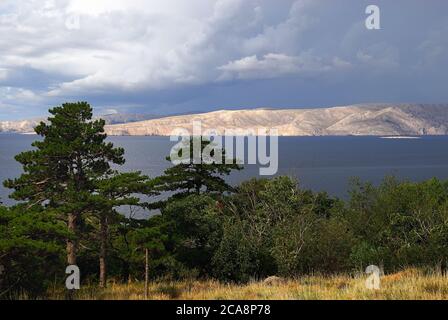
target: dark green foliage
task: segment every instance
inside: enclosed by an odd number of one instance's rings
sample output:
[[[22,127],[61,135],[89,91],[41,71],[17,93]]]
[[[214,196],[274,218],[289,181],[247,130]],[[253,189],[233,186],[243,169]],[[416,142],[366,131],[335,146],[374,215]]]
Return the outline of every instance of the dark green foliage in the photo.
[[[110,224],[120,223],[121,217],[115,209],[124,205],[139,205],[139,199],[134,193],[150,194],[147,178],[138,172],[121,174],[111,169],[112,164],[122,165],[124,161],[122,148],[114,148],[113,144],[105,141],[104,127],[105,123],[103,120],[92,121],[92,108],[85,101],[76,103],[67,103],[50,110],[51,116],[46,123],[42,122],[34,129],[43,139],[33,143],[34,150],[23,152],[15,157],[22,165],[24,173],[18,179],[5,181],[4,186],[14,189],[11,198],[24,202],[23,209],[25,216],[37,212],[36,216],[44,218],[52,217],[54,223],[58,223],[60,229],[65,231],[65,239],[58,238],[57,246],[66,246],[67,264],[78,264],[78,256],[83,257],[79,262],[84,269],[83,274],[87,279],[92,270],[93,251],[100,260],[102,285],[105,281],[108,236]],[[52,245],[56,241],[48,230],[46,236]],[[41,230],[29,229],[30,237]],[[25,268],[25,262],[15,269]],[[66,227],[62,228],[61,223],[65,223]],[[62,267],[60,273],[66,270]],[[35,262],[40,261],[36,257]]]
[[[144,276],[144,264],[145,260],[144,249],[146,248],[150,249],[149,271],[151,279],[156,279],[166,277],[174,279],[181,278],[189,272],[180,262],[173,258],[175,257],[169,252],[171,251],[168,227],[162,216],[156,215],[147,220],[124,219],[122,223],[118,226],[117,232],[113,234],[111,248],[111,257],[114,262],[110,264],[116,269],[110,273],[115,277],[122,280],[135,279],[142,280]]]
[[[287,177],[279,177],[271,180],[252,180],[241,185],[236,194],[229,197],[223,210],[226,217],[224,221],[223,238],[214,259],[215,269],[220,277],[240,281],[244,281],[250,278],[261,278],[274,274],[289,276],[320,269],[320,260],[309,255],[315,248],[316,241],[323,235],[331,238],[322,242],[332,246],[332,237],[339,238],[339,235],[329,235],[334,231],[330,226],[338,224],[331,218],[331,212],[337,202],[329,198],[324,194],[317,194],[299,189],[295,181]],[[340,254],[333,251],[329,250],[335,255]]]
[[[107,268],[110,251],[110,241],[111,231],[116,230],[116,224],[123,223],[124,216],[117,210],[125,206],[129,208],[145,206],[138,195],[144,194],[147,196],[154,194],[148,177],[143,175],[139,172],[132,172],[126,173],[112,172],[96,182],[95,192],[90,198],[92,211],[91,224],[96,230],[94,238],[99,245],[95,251],[99,253],[99,258],[100,270],[99,274],[101,287],[105,287],[107,282]]]
[[[96,191],[97,183],[104,175],[111,174],[110,164],[124,164],[124,150],[120,148],[114,148],[112,143],[105,142],[106,136],[104,132],[104,120],[92,121],[92,109],[88,103],[84,102],[77,103],[67,103],[49,110],[53,117],[48,118],[48,123],[41,122],[35,129],[36,133],[44,138],[40,141],[35,141],[32,145],[36,149],[24,152],[16,156],[16,160],[22,164],[24,173],[18,179],[5,181],[4,186],[14,189],[11,197],[17,200],[26,201],[29,208],[40,204],[45,210],[50,210],[58,213],[58,218],[66,222],[68,230],[71,234],[67,241],[67,264],[77,264],[78,245],[82,235],[85,231],[85,216],[98,208],[92,207],[91,197]]]
[[[369,184],[355,183],[348,202],[332,198],[324,193],[315,193],[300,188],[294,180],[287,177],[280,177],[273,179],[252,180],[242,183],[232,194],[222,195],[218,198],[205,194],[193,194],[169,202],[163,210],[163,214],[149,220],[158,221],[160,236],[164,235],[164,251],[157,265],[151,265],[159,271],[158,276],[183,277],[186,271],[200,276],[213,277],[226,281],[246,282],[252,279],[259,279],[276,274],[290,277],[312,272],[331,273],[362,270],[369,264],[383,265],[390,271],[408,266],[443,266],[447,258],[447,183],[434,180],[418,183],[400,182],[388,177],[378,188]]]
[[[200,275],[210,274],[210,261],[220,238],[221,227],[219,225],[218,219],[214,209],[218,204],[214,199],[207,195],[198,195],[194,194],[175,201],[169,202],[163,211],[163,218],[167,223],[167,230],[170,237],[170,245],[175,258],[184,265],[191,269],[195,269]]]
[[[164,175],[155,179],[154,184],[155,190],[162,192],[169,192],[174,193],[165,201],[153,204],[153,207],[163,207],[169,201],[182,198],[192,194],[197,194],[204,193],[220,195],[233,190],[231,186],[227,184],[223,177],[230,174],[232,170],[240,170],[243,168],[238,164],[236,159],[230,159],[232,163],[226,164],[230,161],[226,157],[224,149],[219,149],[210,141],[203,137],[191,137],[187,142],[183,142],[185,148],[179,150],[179,158],[183,159],[187,159],[187,161],[177,164],[165,170]],[[210,156],[221,160],[221,163],[208,163],[203,155],[208,153],[203,151],[207,148],[211,149]],[[196,155],[194,146],[195,142],[200,148],[200,154]],[[171,156],[167,156],[167,161],[172,161]],[[187,152],[187,155],[181,155],[182,151]],[[196,158],[200,163],[195,163]]]
[[[63,223],[57,220],[55,212],[45,211],[38,207],[28,208],[20,205],[10,208],[0,207],[0,264],[3,268],[0,278],[0,299],[15,298],[22,294],[26,294],[31,297],[43,294],[48,286],[54,281],[63,281],[64,275],[63,253],[65,248],[61,244],[67,233]]]
[[[223,222],[223,236],[213,256],[212,263],[212,275],[220,279],[225,281],[246,282],[253,278],[259,277],[263,274],[269,274],[268,270],[273,271],[270,273],[275,273],[275,266],[266,266],[263,262],[259,261],[263,253],[262,248],[254,248],[260,250],[254,250],[253,243],[247,237],[248,222],[229,219]]]
[[[390,176],[377,188],[367,183],[355,182],[351,195],[351,200],[348,207],[348,214],[354,231],[360,241],[353,249],[352,258],[355,264],[360,264],[364,266],[369,263],[384,264],[386,269],[392,270],[411,265],[415,266],[424,265],[440,266],[445,265],[448,260],[448,183],[433,179],[419,183],[405,182],[400,182]]]
[[[84,200],[94,188],[95,179],[109,172],[110,168],[110,162],[123,165],[124,161],[123,155],[124,150],[120,148],[114,148],[112,143],[105,143],[106,136],[103,129],[105,124],[104,120],[91,121],[92,115],[92,109],[86,102],[64,104],[60,107],[55,107],[49,111],[53,116],[48,119],[49,124],[41,122],[35,129],[36,133],[44,138],[42,141],[35,141],[32,145],[36,149],[24,152],[16,156],[16,160],[23,165],[24,174],[14,180],[8,180],[4,183],[6,187],[15,189],[11,197],[17,200],[29,201],[35,204],[45,204],[49,206],[71,211],[82,211],[85,206]]]

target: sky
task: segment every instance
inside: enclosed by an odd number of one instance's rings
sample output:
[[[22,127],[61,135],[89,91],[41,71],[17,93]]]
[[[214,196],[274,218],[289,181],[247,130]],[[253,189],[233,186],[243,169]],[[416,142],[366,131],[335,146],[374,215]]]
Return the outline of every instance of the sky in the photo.
[[[126,113],[173,114],[214,110],[264,107],[281,108],[321,107],[362,103],[385,102],[448,103],[448,1],[442,0],[141,0],[0,0],[0,120],[23,119],[46,116],[48,108],[70,101],[89,101],[97,114]],[[365,27],[366,7],[372,4],[380,8],[380,30],[370,30]]]

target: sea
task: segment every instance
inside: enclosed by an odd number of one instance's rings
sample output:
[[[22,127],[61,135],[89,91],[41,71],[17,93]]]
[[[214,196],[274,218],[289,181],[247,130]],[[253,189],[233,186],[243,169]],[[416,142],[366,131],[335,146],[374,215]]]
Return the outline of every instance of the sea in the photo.
[[[425,136],[418,138],[385,139],[381,137],[346,136],[342,137],[278,137],[278,170],[276,175],[286,175],[294,177],[302,188],[326,192],[334,197],[347,198],[351,179],[356,178],[378,184],[385,176],[392,175],[404,180],[420,181],[434,177],[441,179],[448,179],[448,136]],[[118,169],[125,171],[139,171],[152,177],[160,175],[172,164],[166,160],[174,143],[168,137],[148,136],[117,136],[107,138],[116,145],[125,148],[126,163]],[[7,134],[0,134],[0,180],[18,177],[22,171],[20,164],[13,157],[23,151],[32,149],[31,144],[39,136],[33,135]],[[236,185],[245,180],[255,177],[260,177],[260,165],[245,165],[243,170],[233,173],[225,179],[231,184]],[[3,203],[9,205],[15,202],[8,197],[11,191],[0,185],[0,198]],[[268,179],[273,176],[263,176]]]

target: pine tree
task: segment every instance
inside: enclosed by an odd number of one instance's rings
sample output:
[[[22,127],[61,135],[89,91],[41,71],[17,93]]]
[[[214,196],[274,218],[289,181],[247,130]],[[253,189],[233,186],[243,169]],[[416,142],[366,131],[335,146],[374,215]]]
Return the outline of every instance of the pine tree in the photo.
[[[58,212],[58,218],[64,220],[70,235],[66,240],[67,263],[72,266],[77,264],[78,243],[80,236],[79,227],[82,223],[85,215],[92,211],[92,203],[89,198],[94,193],[98,180],[105,175],[111,172],[111,164],[124,164],[124,150],[120,148],[114,148],[113,144],[105,141],[104,120],[92,121],[92,109],[88,103],[84,102],[66,103],[48,111],[52,114],[47,123],[42,122],[35,128],[35,132],[43,138],[33,143],[34,150],[24,152],[16,156],[16,160],[22,164],[24,173],[18,179],[5,181],[4,185],[15,190],[11,196],[14,200],[26,201],[29,209],[40,204],[46,211]]]
[[[94,215],[97,219],[98,223],[98,237],[100,245],[99,252],[99,265],[100,287],[106,287],[108,244],[111,224],[119,224],[123,219],[123,215],[117,211],[119,207],[128,206],[138,206],[142,207],[146,204],[143,203],[138,195],[142,194],[149,196],[154,194],[151,187],[149,178],[138,172],[121,173],[116,172],[98,181],[97,185],[96,192],[91,198]]]
[[[175,193],[166,200],[153,204],[153,207],[164,207],[168,201],[184,198],[192,194],[199,194],[203,193],[212,194],[220,194],[235,190],[224,180],[223,176],[229,175],[232,170],[240,170],[243,168],[238,163],[237,159],[230,159],[226,158],[225,150],[216,148],[212,141],[208,140],[204,137],[193,137],[189,139],[189,148],[185,148],[189,153],[189,157],[185,157],[186,155],[179,154],[178,158],[189,159],[189,161],[180,163],[165,170],[163,175],[154,180],[154,187],[156,191]],[[220,159],[219,163],[212,163],[206,161],[204,153],[205,148],[211,150],[209,157]],[[194,143],[200,144],[200,155],[195,155]],[[165,159],[171,162],[171,155]],[[195,157],[200,158],[198,162],[194,161]],[[183,151],[179,149],[179,153]]]

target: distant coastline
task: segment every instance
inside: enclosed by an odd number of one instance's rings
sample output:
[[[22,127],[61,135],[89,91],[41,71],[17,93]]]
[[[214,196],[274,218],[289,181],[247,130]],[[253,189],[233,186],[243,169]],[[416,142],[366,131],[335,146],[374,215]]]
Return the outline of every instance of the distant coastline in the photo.
[[[221,110],[213,112],[160,117],[135,115],[122,115],[104,116],[106,121],[105,132],[111,136],[171,136],[174,130],[181,128],[192,134],[192,125],[194,121],[199,121],[203,130],[211,129],[219,135],[236,135],[225,133],[229,130],[243,130],[251,133],[242,135],[266,135],[259,132],[276,128],[278,136],[375,136],[387,139],[415,139],[422,136],[433,135],[448,135],[448,104],[381,104],[362,104],[325,108],[303,109],[282,109],[268,108],[233,110]],[[34,128],[40,121],[35,119],[19,121],[0,121],[0,132],[11,132],[25,134],[32,134]]]

